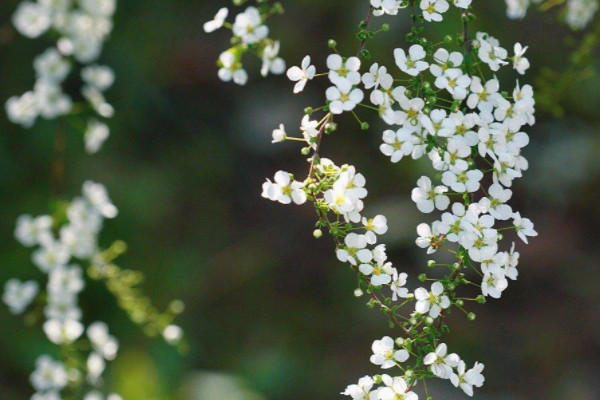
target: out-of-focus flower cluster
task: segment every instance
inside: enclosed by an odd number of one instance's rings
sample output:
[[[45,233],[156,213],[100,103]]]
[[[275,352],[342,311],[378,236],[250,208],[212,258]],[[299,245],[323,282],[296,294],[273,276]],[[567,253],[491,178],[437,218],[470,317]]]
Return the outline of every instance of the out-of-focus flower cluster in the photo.
[[[116,0],[38,0],[37,2],[27,1],[21,3],[13,16],[13,24],[19,33],[29,38],[38,38],[45,34],[49,39],[56,40],[54,45],[35,58],[33,64],[36,75],[36,82],[33,89],[21,95],[10,98],[6,104],[6,110],[10,120],[27,128],[32,127],[38,118],[53,119],[73,114],[88,114],[84,136],[86,149],[90,153],[97,152],[109,135],[109,127],[99,119],[111,118],[114,114],[114,109],[105,99],[104,92],[111,87],[115,79],[114,73],[110,67],[96,64],[104,43],[113,28],[112,18],[116,8]],[[73,99],[74,93],[65,93],[66,84],[69,80],[82,81],[79,95],[83,100],[77,103]]]
[[[564,4],[563,14],[565,23],[575,30],[580,30],[585,28],[593,19],[600,5],[598,0],[567,0],[559,2],[546,2],[560,5]],[[545,0],[505,0],[507,7],[507,13],[510,18],[515,19],[519,19],[524,18],[530,6],[543,4]]]

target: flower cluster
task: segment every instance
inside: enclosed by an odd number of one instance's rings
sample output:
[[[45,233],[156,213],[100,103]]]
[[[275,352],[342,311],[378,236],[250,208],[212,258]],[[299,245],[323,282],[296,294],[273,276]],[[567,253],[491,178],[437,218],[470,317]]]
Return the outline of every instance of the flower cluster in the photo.
[[[82,0],[77,2],[70,0],[55,1],[51,0],[39,0],[35,2],[26,1],[20,4],[13,17],[13,23],[18,32],[29,38],[37,38],[44,34],[52,38],[57,38],[55,45],[36,57],[33,63],[36,75],[36,82],[33,89],[20,96],[11,97],[6,104],[6,110],[10,120],[27,128],[32,127],[38,118],[53,119],[75,113],[85,112],[89,114],[85,136],[86,149],[90,154],[98,151],[109,135],[109,130],[107,125],[99,121],[97,117],[112,118],[115,109],[105,100],[104,92],[112,86],[115,78],[112,68],[95,64],[101,52],[104,42],[112,30],[112,17],[116,8],[116,0]],[[65,86],[77,64],[81,65],[79,77],[83,83],[79,93],[84,100],[79,105],[73,101],[72,96],[64,91]]]
[[[449,329],[444,322],[445,315],[457,309],[473,321],[476,315],[465,308],[466,302],[485,303],[488,297],[499,298],[510,280],[517,279],[518,254],[513,241],[506,249],[503,236],[511,233],[527,244],[529,237],[537,236],[533,223],[510,205],[513,182],[529,168],[522,151],[530,139],[522,128],[535,123],[535,104],[532,87],[516,83],[510,92],[503,90],[495,73],[504,68],[523,75],[529,67],[525,48],[517,42],[512,55],[491,35],[480,31],[470,38],[468,24],[474,19],[470,1],[423,0],[419,2],[371,0],[369,17],[361,23],[358,38],[362,38],[359,56],[341,57],[334,41],[328,43],[335,52],[326,59],[326,72],[317,74],[309,56],[304,57],[301,66],[288,69],[288,77],[295,83],[294,92],[298,94],[314,77],[327,76],[331,86],[326,90],[322,107],[306,109],[299,128],[300,136],[289,135],[283,125],[273,131],[273,142],[296,141],[303,144],[302,155],[311,154],[308,177],[298,181],[291,173],[280,171],[263,185],[262,197],[285,204],[312,202],[319,217],[314,235],[318,239],[326,229],[336,242],[336,257],[356,271],[359,283],[354,295],[369,294],[368,306],[380,308],[393,326],[402,330],[403,337],[393,340],[390,336],[374,341],[371,361],[383,369],[397,369],[398,375],[378,375],[365,377],[342,393],[357,399],[383,400],[419,398],[413,390],[417,384],[433,377],[446,379],[469,395],[484,383],[483,364],[476,363],[470,370],[457,354],[447,354],[447,346],[439,338]],[[319,155],[321,140],[339,130],[337,120],[343,113],[351,113],[364,131],[370,128],[355,112],[359,107],[376,112],[389,127],[383,133],[382,153],[396,163],[405,158],[429,158],[433,173],[419,178],[411,196],[419,211],[425,214],[438,213],[437,221],[417,225],[416,245],[430,254],[446,252],[456,256],[456,262],[449,264],[428,260],[427,267],[448,271],[442,279],[419,274],[419,282],[431,281],[427,287],[419,287],[412,291],[407,288],[408,275],[399,271],[387,258],[385,244],[378,244],[379,236],[387,232],[387,219],[382,214],[370,219],[363,215],[367,194],[365,177],[352,165],[339,165]],[[394,48],[394,67],[372,62],[367,72],[361,73],[367,40],[388,27],[372,32],[368,27],[372,15],[397,14],[409,3],[414,23],[407,48]],[[441,20],[453,14],[460,18],[464,30],[457,40],[450,35],[442,42],[435,44],[422,37],[421,23]],[[461,297],[457,289],[466,285],[480,287],[480,294],[473,298]]]
[[[87,327],[87,338],[82,337],[86,327],[81,322],[82,312],[78,304],[78,296],[85,286],[82,263],[92,264],[102,257],[98,244],[98,235],[106,218],[114,218],[117,214],[117,209],[112,203],[103,185],[89,181],[83,184],[82,196],[76,198],[54,215],[44,215],[36,217],[25,215],[18,218],[15,234],[16,239],[25,247],[37,247],[32,256],[32,261],[47,278],[45,296],[38,296],[38,284],[34,281],[22,283],[14,279],[7,282],[3,299],[13,314],[22,314],[37,297],[46,320],[43,324],[43,329],[47,337],[52,343],[63,346],[70,346],[77,342],[87,342],[91,350],[85,364],[67,368],[65,364],[45,355],[39,357],[31,381],[38,393],[32,398],[58,398],[59,392],[69,385],[79,385],[83,379],[92,387],[101,382],[101,376],[105,368],[105,361],[114,359],[118,349],[118,341],[109,334],[107,325],[101,322],[94,322]]]
[[[598,0],[566,0],[559,3],[566,3],[564,6],[564,17],[566,24],[574,30],[580,30],[585,28],[593,19],[600,5]],[[542,4],[543,0],[505,0],[507,7],[507,14],[509,18],[516,19],[524,18],[530,5]]]
[[[270,73],[277,75],[285,73],[286,67],[285,61],[279,56],[280,42],[269,38],[269,29],[265,22],[271,15],[283,13],[283,9],[280,3],[268,4],[267,0],[257,1],[257,6],[248,6],[244,11],[237,14],[233,23],[226,22],[230,12],[228,8],[221,8],[214,17],[203,25],[204,31],[209,34],[223,27],[231,29],[233,36],[231,40],[232,47],[221,53],[217,63],[219,67],[218,75],[221,80],[227,82],[232,81],[239,85],[245,85],[248,80],[248,74],[244,67],[242,60],[244,55],[249,52],[253,54],[263,62],[260,72],[264,78]]]
[[[85,400],[122,400],[117,394],[105,395],[102,390],[102,377],[108,362],[116,357],[120,345],[105,323],[97,321],[85,326],[82,321],[90,321],[83,314],[79,301],[88,280],[101,281],[116,299],[118,305],[128,313],[133,322],[143,326],[145,332],[154,336],[161,334],[169,344],[182,344],[183,330],[172,323],[176,315],[184,311],[181,301],[172,302],[166,312],[159,312],[148,298],[142,295],[138,286],[143,277],[140,273],[119,268],[112,261],[125,251],[125,245],[118,241],[106,249],[100,248],[98,237],[106,219],[116,218],[118,211],[103,185],[92,181],[83,183],[81,196],[69,201],[54,199],[50,214],[35,217],[24,215],[18,218],[15,237],[23,246],[33,248],[32,261],[46,279],[45,289],[41,290],[37,280],[21,281],[15,278],[6,282],[2,299],[12,314],[19,315],[32,308],[25,320],[36,322],[43,316],[42,329],[50,342],[60,347],[62,359],[56,360],[47,355],[40,356],[30,380],[36,392],[31,400],[57,400],[76,397]],[[109,127],[98,118],[111,118],[115,110],[106,102],[103,93],[114,83],[115,77],[111,68],[94,64],[111,29],[117,0],[39,0],[35,2],[24,1],[13,16],[14,27],[26,37],[35,38],[47,32],[50,37],[58,37],[57,44],[34,59],[37,80],[34,90],[7,100],[6,110],[10,120],[25,127],[31,127],[39,116],[48,119],[58,119],[53,174],[53,186],[60,186],[64,168],[61,162],[67,137],[65,124],[87,126],[84,134],[86,150],[90,153],[98,151],[109,134]],[[74,69],[80,70],[81,92],[86,104],[74,104],[69,95],[62,91]],[[86,122],[77,120],[82,111],[90,115]]]

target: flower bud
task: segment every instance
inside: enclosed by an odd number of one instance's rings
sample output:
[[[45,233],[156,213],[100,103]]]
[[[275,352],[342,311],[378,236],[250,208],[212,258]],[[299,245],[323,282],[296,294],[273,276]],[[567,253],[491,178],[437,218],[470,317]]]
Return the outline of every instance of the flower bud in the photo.
[[[359,297],[360,297],[364,294],[362,290],[359,288],[358,288],[354,290],[354,296],[358,298]]]
[[[315,239],[317,239],[321,238],[323,234],[321,230],[320,229],[316,229],[313,231],[313,235]]]
[[[436,266],[436,261],[434,260],[428,260],[427,265],[428,267],[432,268]]]
[[[476,318],[476,314],[472,312],[469,312],[467,315],[467,319],[470,321],[474,321]]]
[[[301,149],[301,154],[305,156],[310,154],[311,148],[312,147],[308,146]]]
[[[423,273],[418,275],[418,279],[421,283],[422,282],[426,281],[427,277],[426,274]]]
[[[335,49],[337,46],[337,42],[335,40],[331,39],[329,39],[327,43],[328,47],[331,49]]]

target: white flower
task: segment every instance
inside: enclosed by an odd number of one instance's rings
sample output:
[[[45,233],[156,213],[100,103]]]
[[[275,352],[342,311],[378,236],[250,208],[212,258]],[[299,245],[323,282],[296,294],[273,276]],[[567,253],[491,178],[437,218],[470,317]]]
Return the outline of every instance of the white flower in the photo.
[[[93,322],[87,329],[87,335],[95,351],[107,360],[113,360],[116,356],[119,346],[117,339],[109,334],[107,325],[102,322]]]
[[[52,231],[51,231],[53,222],[51,216],[45,215],[33,218],[29,215],[22,215],[17,220],[15,232],[15,238],[23,245],[27,247],[33,246],[51,238],[52,236]]]
[[[500,96],[499,92],[499,83],[497,79],[491,79],[485,83],[485,87],[482,83],[480,77],[473,77],[471,83],[470,89],[472,93],[469,96],[467,100],[467,105],[472,109],[477,108],[481,111],[491,113],[494,107],[495,107]]]
[[[384,66],[380,66],[376,63],[370,67],[369,72],[365,73],[362,77],[362,81],[366,89],[370,89],[372,88],[376,89],[380,86],[384,89],[390,89],[393,84],[393,77],[387,72],[387,68]]]
[[[398,274],[398,272],[395,268],[393,271],[392,281],[390,285],[390,288],[392,292],[392,300],[395,301],[399,298],[407,298],[409,295],[408,289],[404,287],[407,281],[408,274],[402,273]]]
[[[288,69],[287,76],[291,81],[296,82],[293,92],[298,93],[303,91],[308,81],[313,79],[316,73],[316,69],[314,65],[311,65],[311,59],[308,55],[303,58],[300,67],[294,66]]]
[[[390,284],[392,281],[392,276],[397,273],[396,269],[392,267],[392,263],[390,262],[378,261],[374,249],[373,256],[374,260],[375,258],[375,263],[363,263],[359,265],[359,271],[366,276],[371,275],[371,285],[378,286]],[[381,245],[377,247],[384,246],[385,245]]]
[[[476,362],[473,368],[467,371],[465,363],[461,360],[456,368],[457,369],[456,373],[452,373],[450,377],[451,382],[455,387],[459,387],[469,396],[473,397],[473,386],[478,387],[482,387],[485,379],[481,373],[484,369],[484,365]]]
[[[417,182],[417,187],[412,190],[411,198],[416,204],[420,212],[427,213],[431,213],[436,208],[443,211],[449,206],[450,200],[448,196],[444,195],[448,190],[448,188],[444,186],[437,186],[434,188],[430,179],[426,176],[422,176]]]
[[[31,375],[30,379],[32,384],[35,389],[40,391],[53,390],[61,390],[68,384],[68,377],[67,372],[63,364],[46,355],[43,355],[38,358],[36,362],[36,369]]]
[[[102,92],[106,90],[112,86],[115,80],[115,75],[112,69],[108,66],[92,65],[93,66],[88,66],[82,69],[81,76],[84,82]]]
[[[53,119],[59,116],[68,114],[71,110],[72,104],[71,98],[63,92],[60,86],[55,82],[44,79],[38,79],[35,85],[34,89],[37,111],[43,117],[47,119]]]
[[[514,45],[514,50],[515,54],[513,60],[513,67],[519,74],[523,75],[530,67],[530,63],[528,59],[524,57],[524,55],[528,48],[527,46],[523,47],[519,42]]]
[[[83,183],[82,192],[84,197],[94,209],[98,211],[103,217],[110,219],[116,217],[118,213],[118,209],[114,205],[110,199],[107,191],[104,185],[89,180]]]
[[[379,11],[379,13],[374,15],[382,15],[383,13],[391,15],[396,15],[400,6],[398,0],[370,0],[371,6]]]
[[[315,120],[310,120],[310,115],[306,115],[302,118],[300,129],[306,142],[315,150],[317,146],[317,138],[320,132],[319,126],[319,122]]]
[[[384,374],[381,376],[383,383],[387,386],[379,389],[378,394],[380,400],[394,400],[398,399],[407,400],[418,400],[418,396],[414,392],[410,391],[407,383],[402,377],[395,377],[393,378],[388,375]]]
[[[226,7],[222,7],[217,13],[213,19],[204,23],[203,28],[206,33],[211,33],[222,27],[227,17],[228,17],[229,11]]]
[[[488,188],[488,197],[482,198],[479,202],[479,204],[482,208],[484,212],[488,212],[495,218],[499,220],[509,220],[512,216],[512,209],[510,205],[505,204],[512,196],[512,191],[509,189],[504,189],[501,185],[494,183]]]
[[[243,69],[241,64],[235,55],[231,51],[227,51],[220,54],[219,61],[221,67],[218,72],[218,75],[221,80],[225,82],[233,81],[235,83],[239,85],[246,85],[248,78],[247,72]]]
[[[481,289],[484,296],[490,296],[494,298],[500,298],[502,293],[508,286],[508,282],[505,277],[503,273],[493,273],[489,272],[484,274],[482,281]]]
[[[287,137],[287,135],[285,131],[285,128],[283,124],[280,124],[279,128],[273,130],[272,135],[272,143],[276,143],[285,141]]]
[[[443,20],[442,14],[446,12],[449,8],[449,3],[445,0],[421,0],[420,7],[423,12],[423,18],[427,21],[433,21],[438,22]]]
[[[417,226],[417,232],[419,236],[416,240],[416,244],[421,248],[427,248],[427,254],[431,254],[435,252],[442,244],[440,236],[440,227],[444,227],[439,221],[435,221],[431,227],[426,223],[422,223]]]
[[[237,15],[232,28],[234,34],[242,39],[242,41],[248,44],[254,44],[265,38],[268,34],[269,30],[267,26],[263,24],[261,15],[256,7],[250,6],[244,12]]]
[[[441,76],[446,70],[453,68],[461,68],[463,61],[463,55],[459,52],[455,52],[449,53],[446,49],[442,48],[438,48],[433,56],[435,61],[439,64],[430,64],[430,71],[436,78]]]
[[[392,163],[397,163],[405,156],[410,155],[414,150],[413,137],[411,131],[405,128],[400,128],[395,132],[392,130],[387,130],[383,132],[383,144],[381,144],[380,149],[383,154],[390,157]]]
[[[513,215],[513,224],[518,236],[528,245],[528,241],[527,237],[535,237],[539,234],[535,230],[532,222],[527,218],[522,218],[519,212],[515,212]]]
[[[471,83],[471,79],[468,75],[464,74],[460,68],[451,68],[447,70],[435,80],[435,86],[441,89],[445,89],[452,95],[453,99],[460,100],[467,98],[467,89]]]
[[[416,312],[423,314],[429,313],[432,318],[438,318],[442,310],[450,307],[450,299],[445,295],[443,295],[444,291],[444,287],[442,283],[437,281],[433,283],[429,292],[423,288],[417,288],[415,291],[415,297],[417,301],[415,307]]]
[[[41,243],[41,247],[32,254],[32,260],[34,264],[38,266],[41,271],[47,273],[53,269],[65,265],[69,262],[71,255],[66,246],[59,242],[52,239],[48,239]]]
[[[109,126],[101,122],[96,119],[90,119],[88,122],[87,128],[84,135],[85,147],[87,153],[92,154],[96,153],[101,149],[103,144],[108,138],[110,134]]]
[[[378,215],[372,219],[362,218],[362,222],[365,227],[366,231],[365,235],[369,244],[375,244],[377,240],[376,235],[382,235],[386,233],[388,229],[386,217],[382,215]]]
[[[83,325],[78,321],[70,319],[69,320],[61,321],[54,319],[52,319],[45,322],[43,326],[43,330],[50,341],[56,344],[70,344],[80,337],[84,330]]]
[[[366,248],[367,244],[366,236],[353,233],[349,233],[344,240],[345,247],[337,249],[336,254],[338,259],[342,262],[348,262],[353,265],[357,265],[357,262],[364,263],[370,262],[373,258],[372,252]]]
[[[103,357],[99,353],[93,352],[89,354],[86,362],[87,372],[87,380],[92,384],[97,384],[106,367],[106,363]]]
[[[353,384],[348,386],[342,394],[350,397],[354,400],[371,400],[370,392],[374,384],[373,378],[366,376],[359,379],[358,384]]]
[[[114,108],[106,100],[102,92],[97,88],[91,85],[86,85],[81,88],[81,93],[85,99],[87,99],[90,104],[99,115],[105,118],[112,118],[114,115]]]
[[[424,359],[424,364],[430,366],[432,372],[438,377],[442,379],[450,379],[453,371],[452,369],[456,367],[460,361],[459,355],[453,354],[447,355],[447,345],[443,343],[437,346],[436,351],[426,355]]]
[[[50,274],[47,288],[49,292],[56,293],[63,293],[67,292],[76,294],[82,291],[84,287],[84,281],[82,275],[82,269],[77,266],[65,267],[67,266],[59,266],[51,271]]]
[[[477,32],[477,42],[479,45],[478,52],[478,56],[482,62],[486,63],[492,71],[497,71],[501,66],[509,64],[505,60],[508,56],[507,50],[501,47],[496,39],[481,32]]]
[[[271,182],[268,178],[262,187],[262,197],[273,201],[277,201],[283,204],[289,204],[293,202],[299,205],[305,203],[307,198],[303,188],[304,185],[300,182],[291,179],[291,175],[287,172],[283,171],[278,171],[274,177],[274,182]]]
[[[453,2],[456,7],[466,9],[471,5],[472,1],[473,0],[453,0]]]
[[[381,366],[382,369],[388,369],[397,365],[397,363],[403,363],[409,358],[409,354],[405,349],[395,350],[394,347],[394,341],[390,336],[386,336],[379,340],[375,340],[372,345],[373,354],[370,358],[370,360],[373,364]]]
[[[334,114],[340,114],[354,109],[358,103],[362,101],[364,97],[362,90],[353,87],[350,81],[343,79],[338,79],[336,85],[336,86],[329,87],[326,92],[327,100],[330,102],[329,107],[330,111]]]
[[[114,13],[116,9],[116,0],[79,0],[80,6],[86,11],[93,16],[98,17],[111,17]]]
[[[55,82],[62,82],[70,72],[71,68],[70,62],[65,58],[54,48],[50,48],[34,59],[34,66],[38,78],[40,78]]]
[[[439,109],[433,109],[428,116],[423,114],[419,116],[419,121],[424,128],[432,135],[440,137],[449,137],[453,135],[455,131],[456,127],[454,120],[452,118],[448,118],[445,110]]]
[[[412,76],[417,76],[420,72],[426,70],[429,66],[428,62],[422,61],[426,56],[426,53],[421,45],[414,44],[409,49],[408,56],[402,48],[398,48],[394,50],[394,54],[396,65],[404,72]]]
[[[280,44],[277,40],[275,42],[267,45],[264,49],[262,55],[262,59],[261,76],[266,77],[269,72],[275,75],[280,75],[284,73],[286,68],[285,62],[282,58],[278,57],[280,48]]]
[[[471,192],[476,192],[480,187],[480,182],[483,177],[483,173],[479,170],[476,169],[458,173],[451,171],[447,171],[443,173],[442,177],[442,181],[445,185],[449,186],[452,190],[458,193]]]
[[[37,100],[34,92],[30,91],[20,96],[15,96],[10,98],[6,103],[5,107],[9,120],[14,123],[21,125],[26,128],[30,128],[35,122],[39,114],[37,106]]]
[[[20,33],[29,38],[34,38],[38,37],[49,29],[52,23],[50,11],[47,7],[29,1],[25,1],[20,4],[12,18],[12,21],[15,27]]]
[[[359,72],[361,64],[360,60],[356,57],[351,57],[345,60],[339,54],[330,54],[327,59],[327,66],[330,71],[328,75],[331,82],[336,85],[341,81],[347,80],[349,82],[353,85],[358,85],[361,80],[361,76]]]
[[[5,285],[2,300],[9,308],[11,313],[17,315],[23,313],[37,295],[39,288],[37,282],[33,281],[21,282],[16,279],[9,279]]]

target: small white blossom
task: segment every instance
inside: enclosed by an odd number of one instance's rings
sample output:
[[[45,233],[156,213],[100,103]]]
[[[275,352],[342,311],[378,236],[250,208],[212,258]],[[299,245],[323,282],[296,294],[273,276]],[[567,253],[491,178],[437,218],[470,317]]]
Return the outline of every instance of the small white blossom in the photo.
[[[427,213],[431,213],[436,208],[443,211],[449,206],[450,200],[444,193],[448,192],[448,188],[444,186],[439,186],[433,187],[430,178],[423,176],[417,182],[417,187],[412,190],[411,198],[416,204],[420,212]]]
[[[382,369],[388,369],[394,367],[398,363],[402,363],[409,359],[409,354],[405,349],[395,350],[394,348],[395,342],[390,336],[386,336],[379,340],[375,340],[372,345],[373,354],[370,358],[370,360],[373,364],[381,366]]]
[[[39,289],[37,282],[33,281],[21,282],[16,279],[11,279],[6,282],[1,300],[8,306],[11,313],[17,315],[23,313],[25,309],[29,306],[38,293]]]
[[[262,18],[258,10],[254,7],[250,6],[242,13],[238,14],[232,27],[232,30],[234,34],[242,39],[242,41],[248,44],[254,44],[267,37],[269,30],[267,26],[263,24]]]
[[[277,201],[283,204],[289,204],[293,202],[299,205],[305,203],[307,198],[303,188],[304,185],[300,182],[293,180],[288,172],[282,171],[278,171],[274,177],[274,182],[271,182],[268,178],[262,187],[262,197],[267,198],[273,201]]]
[[[353,110],[359,102],[360,103],[364,97],[362,90],[353,87],[350,81],[345,79],[337,80],[336,86],[329,87],[326,92],[327,100],[330,102],[329,107],[330,111],[334,114],[341,114]]]
[[[67,371],[61,362],[55,361],[52,357],[44,355],[39,357],[36,362],[36,369],[31,375],[30,379],[32,384],[35,389],[40,391],[53,390],[61,390],[67,385],[68,379]]]
[[[384,374],[381,376],[383,383],[387,386],[379,389],[378,394],[380,400],[394,400],[398,399],[409,400],[418,400],[417,394],[409,390],[409,387],[406,381],[401,377],[395,377],[393,378],[388,375]]]
[[[204,23],[203,28],[206,33],[210,33],[215,31],[221,28],[229,14],[229,10],[225,7],[222,7],[217,13],[212,20],[208,21]]]
[[[107,125],[95,119],[88,120],[87,128],[84,135],[85,147],[86,151],[90,154],[93,154],[99,151],[104,143],[108,138],[110,134],[110,129]]]
[[[449,3],[445,0],[421,0],[420,7],[423,12],[423,16],[426,21],[433,21],[438,22],[443,20],[442,14],[449,10]]]
[[[361,80],[360,69],[361,63],[359,57],[350,57],[345,60],[338,54],[330,54],[327,59],[327,66],[329,70],[329,79],[333,84],[338,85],[340,81],[347,81],[353,85],[358,85]]]
[[[515,212],[513,215],[513,224],[518,235],[527,245],[528,241],[527,237],[535,237],[539,234],[535,230],[532,222],[527,218],[522,218],[519,212]]]
[[[450,379],[454,368],[458,366],[460,359],[455,353],[447,355],[447,345],[443,343],[438,345],[435,351],[426,355],[424,359],[424,364],[430,366],[432,372],[438,377],[442,379]]]
[[[293,92],[298,93],[303,91],[308,81],[313,79],[316,73],[316,69],[314,65],[311,65],[311,59],[308,55],[303,58],[300,67],[294,66],[288,69],[287,76],[291,81],[296,82]]]
[[[401,47],[394,50],[394,54],[396,65],[404,72],[412,76],[417,76],[422,71],[426,70],[429,66],[427,62],[422,60],[426,57],[426,53],[421,45],[414,44],[409,48],[408,55],[406,53]]]
[[[416,312],[423,314],[429,313],[432,318],[438,318],[442,310],[450,307],[450,299],[444,294],[444,288],[442,282],[434,282],[431,287],[431,292],[423,288],[417,288],[415,291],[415,297],[417,301],[415,307]]]

